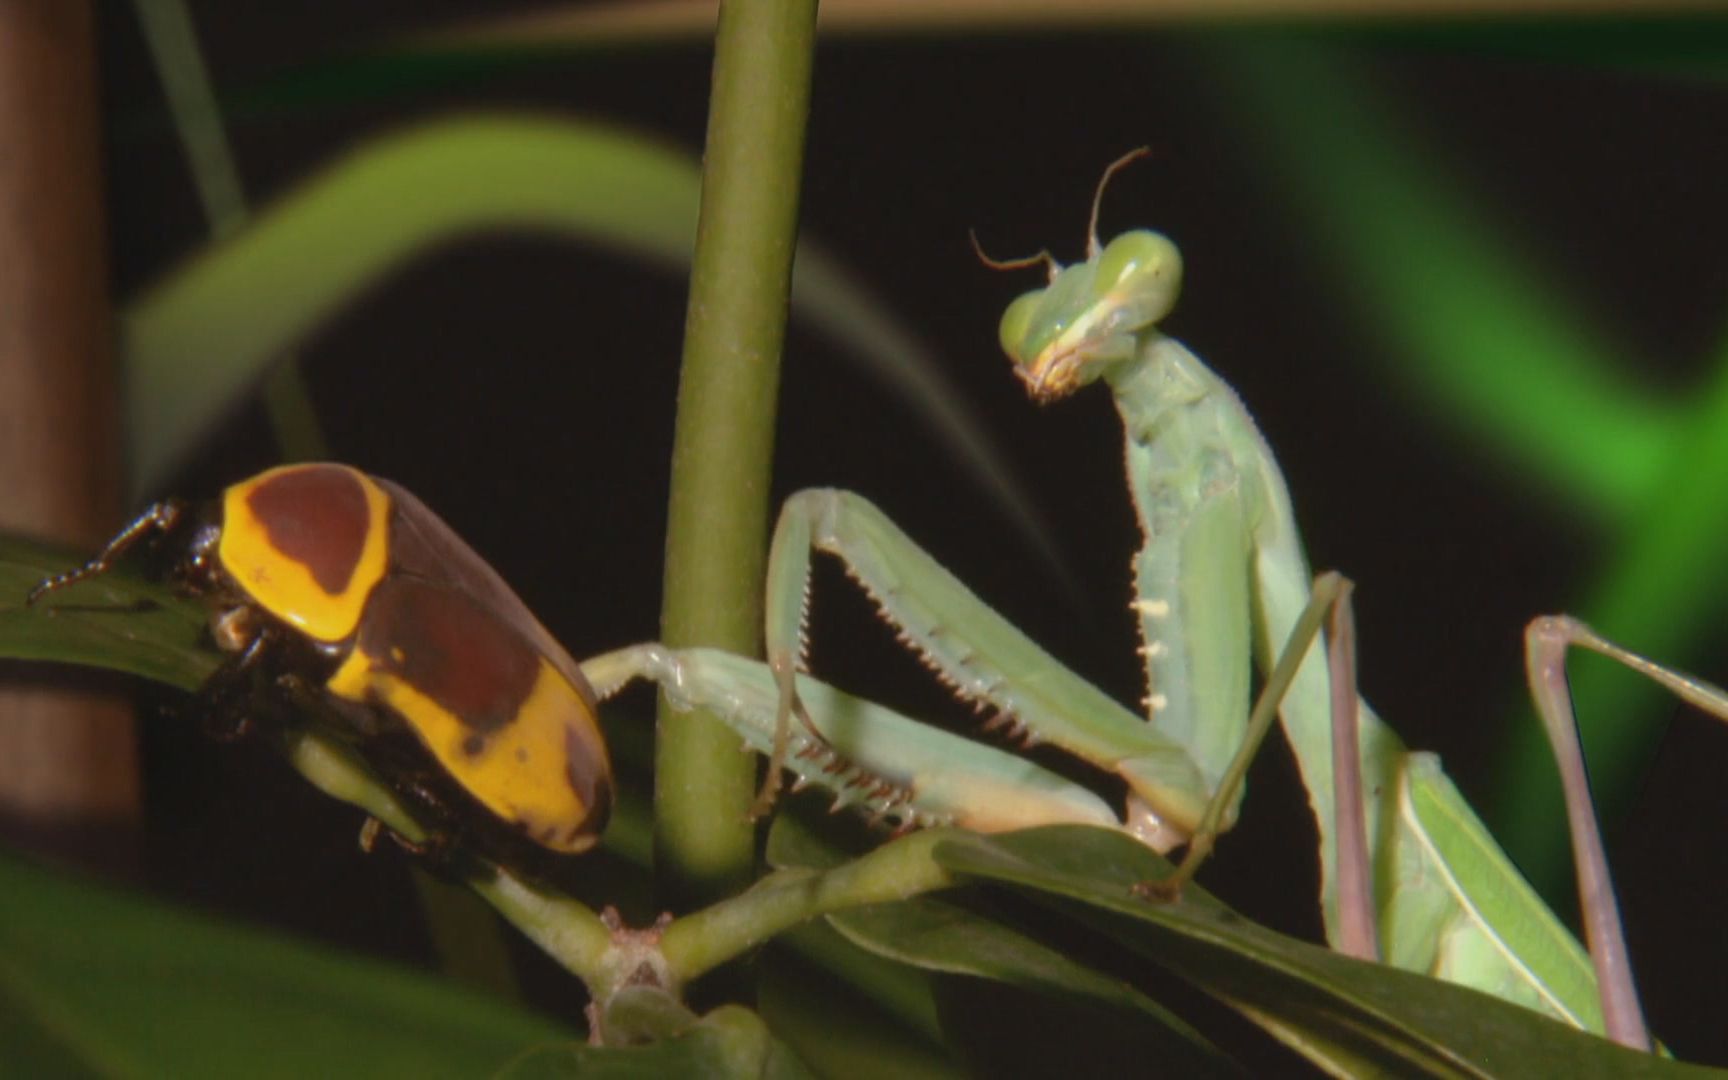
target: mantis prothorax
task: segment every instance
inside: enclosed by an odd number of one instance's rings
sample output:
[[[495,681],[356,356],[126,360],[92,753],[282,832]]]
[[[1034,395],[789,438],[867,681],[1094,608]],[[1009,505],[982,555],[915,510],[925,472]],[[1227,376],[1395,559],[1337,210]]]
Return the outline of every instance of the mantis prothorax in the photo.
[[[1564,688],[1563,653],[1574,643],[1614,656],[1710,710],[1728,715],[1728,696],[1614,647],[1569,619],[1537,619],[1529,631],[1530,678],[1566,775],[1591,937],[1604,997],[1584,951],[1523,880],[1429,753],[1412,753],[1354,692],[1347,582],[1333,574],[1311,578],[1279,467],[1236,393],[1185,347],[1156,330],[1178,294],[1182,260],[1169,239],[1142,230],[1097,243],[1095,199],[1086,262],[1063,268],[1046,255],[1050,284],[1015,301],[1002,318],[1001,341],[1032,397],[1052,402],[1100,378],[1111,389],[1125,428],[1129,487],[1146,541],[1135,561],[1135,600],[1149,690],[1143,719],[1052,658],[965,587],[864,498],[837,490],[804,490],[784,504],[769,559],[765,666],[717,652],[640,646],[589,661],[584,670],[604,695],[635,676],[659,681],[675,704],[712,708],[758,749],[814,781],[904,827],[944,821],[987,831],[1068,821],[1125,829],[1162,852],[1188,843],[1179,883],[1235,818],[1246,763],[1276,710],[1298,761],[1320,835],[1323,919],[1335,946],[1487,991],[1634,1045],[1649,1045],[1632,990]],[[1058,746],[1127,782],[1129,806],[1120,818],[1092,793],[1012,755],[917,724],[799,674],[811,549],[835,553],[912,650],[963,699],[996,714],[985,726]],[[1310,647],[1330,614],[1330,665]],[[1264,673],[1260,699],[1250,710],[1252,667]]]

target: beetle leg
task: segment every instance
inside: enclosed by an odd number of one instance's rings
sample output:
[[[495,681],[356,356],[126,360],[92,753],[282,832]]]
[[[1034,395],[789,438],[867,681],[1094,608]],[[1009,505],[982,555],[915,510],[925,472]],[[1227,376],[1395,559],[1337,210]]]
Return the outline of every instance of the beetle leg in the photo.
[[[380,835],[386,836],[399,848],[413,857],[422,860],[435,870],[446,870],[455,845],[449,833],[429,832],[424,840],[414,841],[385,825],[377,817],[368,816],[362,824],[358,840],[361,850],[368,855],[375,853]]]
[[[252,713],[257,706],[258,696],[254,693],[262,663],[268,653],[275,635],[264,627],[258,627],[248,642],[213,674],[199,691],[198,697],[202,707],[202,726],[207,735],[220,742],[232,742],[248,736],[254,725]]]

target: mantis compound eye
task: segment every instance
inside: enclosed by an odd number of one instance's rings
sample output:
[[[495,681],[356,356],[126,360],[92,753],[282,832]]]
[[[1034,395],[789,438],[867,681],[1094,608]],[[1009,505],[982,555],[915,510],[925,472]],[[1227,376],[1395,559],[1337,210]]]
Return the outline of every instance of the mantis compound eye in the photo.
[[[1149,230],[1136,230],[1117,237],[1106,246],[1098,257],[1095,286],[1097,291],[1096,302],[1112,310],[1108,316],[1114,331],[1128,332],[1156,323],[1173,308],[1181,284],[1182,264],[1180,253],[1168,238]]]
[[[1033,330],[1035,318],[1045,291],[1041,289],[1028,292],[1015,299],[1004,312],[999,325],[999,340],[1004,351],[1016,365],[1024,365],[1037,355],[1042,345],[1028,340]]]

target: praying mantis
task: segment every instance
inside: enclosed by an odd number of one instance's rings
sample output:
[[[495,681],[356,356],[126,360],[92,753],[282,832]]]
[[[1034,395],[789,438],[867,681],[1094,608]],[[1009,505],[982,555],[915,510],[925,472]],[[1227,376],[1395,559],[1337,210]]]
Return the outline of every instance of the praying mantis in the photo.
[[[1180,288],[1181,256],[1164,236],[1141,230],[1098,244],[1098,204],[1106,182],[1134,153],[1110,166],[1094,200],[1086,262],[1063,268],[1047,255],[1004,266],[1046,263],[1050,284],[1013,302],[1001,320],[1001,343],[1033,398],[1053,402],[1098,379],[1110,388],[1125,428],[1129,488],[1146,541],[1135,561],[1135,600],[1149,689],[1143,719],[1063,666],[977,597],[860,495],[835,490],[804,490],[784,504],[770,549],[765,664],[710,650],[636,646],[590,660],[583,669],[604,697],[636,677],[660,683],[675,706],[710,708],[771,759],[770,786],[784,763],[835,794],[836,807],[853,804],[902,828],[948,822],[988,832],[1054,822],[1122,828],[1161,852],[1188,845],[1176,878],[1146,891],[1174,893],[1237,814],[1245,767],[1276,712],[1296,757],[1319,831],[1323,914],[1329,940],[1342,949],[1483,990],[1630,1044],[1647,1047],[1576,740],[1563,668],[1567,648],[1580,645],[1618,659],[1704,709],[1728,715],[1723,692],[1621,649],[1565,616],[1536,619],[1527,633],[1528,678],[1563,768],[1594,962],[1527,885],[1430,754],[1410,751],[1354,692],[1348,583],[1333,573],[1311,578],[1279,466],[1235,392],[1189,350],[1156,329]],[[1001,750],[935,730],[803,675],[803,632],[812,549],[836,554],[909,648],[962,699],[996,715],[984,726],[1061,748],[1125,781],[1128,807],[1120,816],[1092,792]],[[1250,708],[1250,668],[1263,674],[1259,700]],[[1328,648],[1311,649],[1330,616]]]

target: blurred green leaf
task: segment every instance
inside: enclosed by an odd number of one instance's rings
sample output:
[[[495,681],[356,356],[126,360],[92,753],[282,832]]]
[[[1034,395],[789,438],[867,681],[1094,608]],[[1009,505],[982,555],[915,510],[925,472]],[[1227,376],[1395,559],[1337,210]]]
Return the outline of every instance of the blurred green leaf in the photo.
[[[186,0],[134,0],[132,8],[149,48],[212,238],[227,238],[244,223],[248,215],[243,183],[224,129],[223,120]],[[308,390],[292,355],[285,353],[275,357],[275,365],[264,381],[263,396],[278,446],[287,460],[322,460],[330,454]],[[428,909],[436,923],[445,916],[435,905]]]
[[[1623,3],[1619,12],[1604,9],[1592,17],[1570,12],[1566,17],[1496,13],[1482,17],[1408,20],[1361,30],[1362,42],[1468,55],[1494,55],[1573,68],[1587,66],[1626,71],[1642,77],[1716,82],[1728,75],[1728,19],[1713,11],[1656,10],[1634,3]]]
[[[579,1033],[436,979],[177,912],[160,904],[61,878],[8,858],[0,858],[0,1034],[7,1048],[6,1071],[25,1075],[226,1076],[399,1075],[468,1077],[487,1074],[536,1044],[566,1044],[580,1039]]]
[[[1686,651],[1720,610],[1725,586],[1718,549],[1728,526],[1728,377],[1717,375],[1688,403],[1668,399],[1645,383],[1646,360],[1613,347],[1615,337],[1594,312],[1557,294],[1553,279],[1505,238],[1517,234],[1486,205],[1467,196],[1469,186],[1412,117],[1400,116],[1365,76],[1357,56],[1300,36],[1271,41],[1244,36],[1220,37],[1207,54],[1244,135],[1258,143],[1284,196],[1297,204],[1313,236],[1312,249],[1400,362],[1385,369],[1407,383],[1429,411],[1470,438],[1492,440],[1542,491],[1558,491],[1620,533],[1624,543],[1577,612],[1608,636],[1673,663],[1687,663]],[[1558,777],[1539,725],[1520,701],[1497,762],[1492,822],[1506,849],[1545,896],[1558,897],[1570,889],[1565,824],[1551,809],[1560,805]],[[1579,664],[1573,688],[1599,806],[1610,821],[1631,796],[1663,730],[1652,707],[1658,692],[1624,669]],[[1728,353],[1712,369],[1728,373]]]
[[[632,133],[590,122],[484,114],[440,121],[372,141],[257,214],[246,227],[204,251],[125,306],[122,320],[133,492],[149,492],[263,378],[270,364],[408,260],[464,235],[495,228],[559,234],[681,270],[690,262],[700,191],[698,165],[682,152]],[[944,375],[930,350],[834,259],[806,240],[800,244],[794,267],[793,311],[850,348],[865,366],[918,409],[1058,573],[1063,571],[1027,497],[999,464],[1006,456]]]
[[[134,489],[147,490],[258,380],[272,360],[409,258],[458,235],[487,228],[565,232],[674,265],[687,260],[694,227],[698,177],[695,167],[679,152],[607,127],[529,118],[471,117],[424,126],[370,144],[258,214],[248,226],[210,248],[126,306],[122,327],[128,374],[127,401]]]
[[[1324,32],[1339,40],[1379,47],[1411,47],[1474,55],[1493,54],[1571,65],[1593,65],[1664,77],[1719,81],[1728,71],[1728,20],[1715,11],[1655,10],[1632,2],[1554,17],[1547,5],[1503,3],[1490,13],[1462,4],[1454,14],[1437,7],[1388,6],[1365,18],[1357,8],[1313,5],[1300,13],[1304,29]],[[246,96],[256,105],[343,99],[342,95],[412,92],[431,81],[452,81],[624,42],[665,44],[706,34],[712,16],[703,4],[645,5],[636,0],[562,5],[466,20],[446,28],[414,33],[398,44],[276,76]],[[884,5],[877,0],[833,0],[823,7],[822,30],[825,37],[857,33],[933,37],[1003,29],[1079,31],[1136,24],[1148,32],[1210,21],[1202,4],[1187,9],[1137,0],[1098,0],[1026,7],[979,4],[972,0],[929,0],[913,6]],[[1285,3],[1233,6],[1233,21],[1246,28],[1289,27],[1293,10]]]
[[[1721,556],[1723,537],[1728,535],[1728,349],[1714,359],[1714,382],[1697,393],[1683,421],[1676,422],[1677,445],[1638,513],[1629,517],[1622,541],[1607,553],[1593,583],[1583,587],[1584,600],[1574,609],[1600,632],[1664,662],[1683,666],[1705,661],[1719,627],[1728,586]],[[1673,708],[1667,693],[1624,666],[1582,655],[1568,666],[1599,816],[1617,822],[1639,790]],[[1560,804],[1560,788],[1550,749],[1527,701],[1516,702],[1503,749],[1496,759],[1493,821],[1505,847],[1539,886],[1567,889],[1571,884],[1564,822],[1547,810]]]
[[[1205,70],[1216,78],[1217,98],[1277,178],[1279,197],[1294,203],[1314,240],[1310,250],[1333,280],[1335,294],[1355,299],[1354,313],[1399,361],[1384,372],[1402,381],[1423,411],[1485,439],[1591,513],[1615,521],[1642,502],[1672,453],[1680,409],[1642,381],[1640,358],[1617,352],[1595,313],[1559,294],[1548,275],[1504,239],[1509,233],[1487,206],[1471,198],[1468,184],[1361,72],[1359,55],[1304,37],[1220,36],[1205,51]]]

